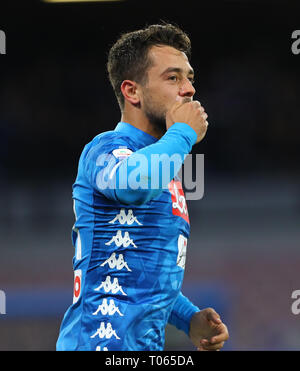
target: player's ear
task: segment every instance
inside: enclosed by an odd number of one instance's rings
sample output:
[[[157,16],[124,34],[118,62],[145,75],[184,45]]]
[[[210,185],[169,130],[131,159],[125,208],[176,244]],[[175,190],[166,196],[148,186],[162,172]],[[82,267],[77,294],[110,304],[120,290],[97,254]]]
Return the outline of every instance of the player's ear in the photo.
[[[123,95],[125,100],[129,101],[130,103],[134,105],[138,105],[140,103],[139,90],[137,85],[136,82],[135,82],[131,80],[124,80],[121,85],[121,91]]]

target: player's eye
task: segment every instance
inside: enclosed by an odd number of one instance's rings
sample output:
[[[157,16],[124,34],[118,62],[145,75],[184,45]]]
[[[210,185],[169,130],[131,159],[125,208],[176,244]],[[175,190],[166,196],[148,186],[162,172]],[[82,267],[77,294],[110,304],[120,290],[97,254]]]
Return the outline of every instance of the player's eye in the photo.
[[[171,75],[173,76],[169,76],[168,79],[169,80],[173,81],[177,81],[177,76],[175,75]]]
[[[193,77],[189,77],[191,78],[188,78],[192,85],[193,84],[195,83],[195,79]]]

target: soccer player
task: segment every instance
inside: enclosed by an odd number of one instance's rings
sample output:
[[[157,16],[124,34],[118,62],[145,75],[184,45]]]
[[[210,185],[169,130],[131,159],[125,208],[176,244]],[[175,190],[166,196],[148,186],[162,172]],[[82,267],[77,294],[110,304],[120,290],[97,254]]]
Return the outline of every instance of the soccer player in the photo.
[[[67,311],[62,322],[56,350],[164,350],[165,326],[169,323],[184,331],[199,350],[219,350],[228,338],[228,330],[218,314],[211,308],[200,309],[181,293],[187,244],[190,231],[188,211],[180,181],[177,176],[185,157],[191,150],[193,145],[204,138],[207,128],[207,115],[199,102],[192,99],[195,93],[193,85],[194,72],[189,62],[191,47],[189,37],[176,26],[169,24],[159,24],[122,35],[110,50],[107,64],[109,76],[121,110],[121,120],[113,130],[99,134],[85,146],[80,158],[77,177],[73,188],[74,210],[76,219],[72,232],[72,238],[76,253],[73,260],[74,274],[74,290],[73,303]],[[170,158],[174,159],[167,170],[165,164]]]

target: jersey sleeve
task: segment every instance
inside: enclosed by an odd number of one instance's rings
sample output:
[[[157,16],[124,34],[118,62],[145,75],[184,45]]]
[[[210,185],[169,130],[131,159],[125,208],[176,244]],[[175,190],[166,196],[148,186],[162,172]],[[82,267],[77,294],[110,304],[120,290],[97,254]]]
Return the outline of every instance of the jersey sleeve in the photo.
[[[116,178],[113,176],[118,166],[130,155],[134,152],[134,146],[130,144],[126,137],[120,137],[110,133],[102,136],[101,135],[95,138],[87,150],[86,150],[82,160],[84,173],[92,187],[97,191],[102,193],[109,199],[117,201],[116,190]]]
[[[110,199],[126,204],[140,205],[149,201],[160,194],[179,171],[186,156],[191,150],[197,138],[196,132],[188,125],[184,123],[175,123],[165,134],[161,139],[154,143],[141,149],[135,151],[129,146],[125,139],[119,138],[112,139],[104,138],[95,145],[90,148],[85,159],[85,170],[88,178],[93,187]],[[122,157],[122,150],[125,152]]]
[[[191,301],[180,292],[176,300],[171,313],[168,320],[168,323],[173,325],[178,329],[184,331],[189,337],[190,322],[192,317],[195,313],[200,311],[199,307],[195,306]]]

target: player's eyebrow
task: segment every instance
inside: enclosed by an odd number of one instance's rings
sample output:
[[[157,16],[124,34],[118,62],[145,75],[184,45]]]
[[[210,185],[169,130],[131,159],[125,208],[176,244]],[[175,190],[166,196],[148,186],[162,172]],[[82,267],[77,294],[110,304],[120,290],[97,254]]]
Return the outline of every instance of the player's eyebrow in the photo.
[[[168,73],[172,72],[181,73],[179,74],[184,74],[184,70],[182,68],[174,67],[168,67],[167,69],[162,72],[161,76]],[[194,76],[194,71],[191,67],[188,71],[187,75],[191,75]]]

